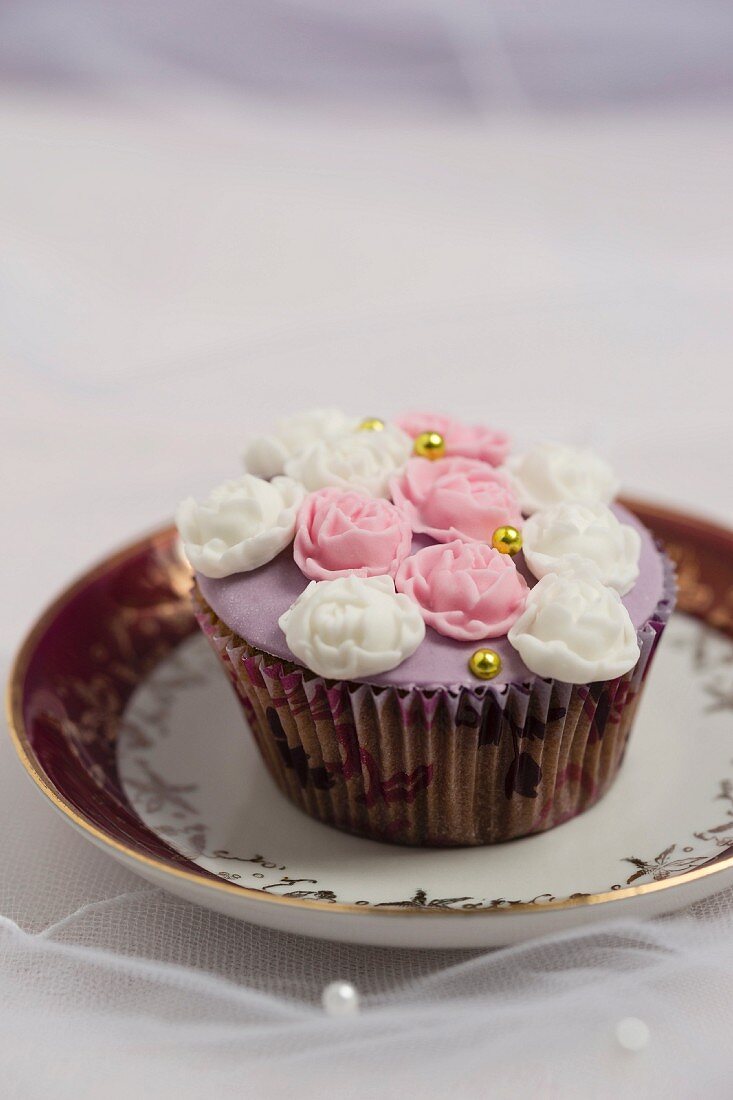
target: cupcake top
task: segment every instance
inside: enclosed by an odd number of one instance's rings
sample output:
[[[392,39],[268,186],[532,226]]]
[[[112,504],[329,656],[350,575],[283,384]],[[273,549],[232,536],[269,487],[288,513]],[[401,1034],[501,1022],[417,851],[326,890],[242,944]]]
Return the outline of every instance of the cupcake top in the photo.
[[[545,442],[520,455],[511,454],[508,435],[484,425],[466,425],[440,414],[413,413],[392,422],[348,417],[337,410],[314,410],[283,421],[274,433],[252,440],[245,450],[245,474],[216,488],[203,503],[189,498],[178,507],[177,525],[204,599],[229,629],[263,652],[300,664],[322,677],[401,687],[470,688],[547,677],[578,684],[613,678],[631,670],[639,656],[637,632],[652,615],[664,592],[664,564],[649,532],[614,500],[618,484],[609,465],[591,451]]]

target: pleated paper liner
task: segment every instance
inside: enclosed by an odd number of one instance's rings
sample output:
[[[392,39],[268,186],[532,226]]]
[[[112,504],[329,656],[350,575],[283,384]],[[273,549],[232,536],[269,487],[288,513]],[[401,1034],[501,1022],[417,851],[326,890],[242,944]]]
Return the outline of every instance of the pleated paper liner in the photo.
[[[593,806],[609,788],[619,770],[653,655],[674,604],[674,570],[666,560],[664,595],[652,617],[639,632],[640,658],[632,671],[615,679],[581,686],[541,679],[494,688],[484,685],[458,691],[384,688],[352,682],[333,682],[257,649],[232,633],[194,589],[194,606],[199,623],[235,687],[264,760],[277,785],[291,801],[315,819],[354,834],[399,844],[440,847],[490,844],[549,829]]]

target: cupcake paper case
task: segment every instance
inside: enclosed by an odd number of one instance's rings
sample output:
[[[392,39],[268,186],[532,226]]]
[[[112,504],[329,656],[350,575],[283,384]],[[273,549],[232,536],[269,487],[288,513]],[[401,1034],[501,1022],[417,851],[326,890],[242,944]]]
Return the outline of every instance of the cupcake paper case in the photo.
[[[280,789],[311,817],[355,834],[402,844],[450,846],[493,843],[548,829],[588,809],[605,793],[618,772],[646,677],[675,598],[671,565],[639,522],[618,506],[605,518],[612,472],[594,456],[574,476],[568,451],[551,450],[545,472],[536,454],[530,464],[534,526],[541,534],[542,581],[532,575],[522,553],[504,554],[496,547],[521,544],[523,491],[510,470],[473,457],[478,443],[496,457],[496,442],[506,435],[424,415],[399,420],[414,436],[415,454],[421,455],[419,426],[444,440],[435,459],[411,457],[393,443],[405,433],[389,427],[381,455],[377,427],[361,431],[355,418],[342,418],[347,442],[334,447],[341,481],[355,463],[354,488],[324,484],[304,492],[293,534],[307,523],[307,560],[327,563],[322,573],[336,580],[312,581],[301,570],[306,557],[287,546],[265,563],[222,576],[220,563],[195,577],[194,602],[198,621],[235,687],[266,765]],[[623,598],[603,580],[638,569],[638,580]],[[381,477],[370,494],[364,486],[364,469],[391,469],[389,497]],[[227,535],[240,560],[248,561],[236,522]],[[252,518],[250,504],[245,527],[261,540],[267,517]],[[581,521],[571,508],[573,484],[583,486]],[[612,560],[618,546],[629,556],[638,539],[638,562]],[[489,522],[482,542],[476,538],[482,502]],[[408,474],[415,462],[430,464],[430,476]],[[360,434],[377,453],[362,463]],[[405,520],[413,529],[412,551],[404,553]],[[353,489],[381,503],[360,508]],[[399,492],[417,485],[407,508]],[[288,462],[289,477],[297,467],[297,453]],[[493,679],[483,681],[476,673],[488,668]],[[429,516],[430,534],[419,514],[422,508]],[[618,527],[634,532],[620,539]]]

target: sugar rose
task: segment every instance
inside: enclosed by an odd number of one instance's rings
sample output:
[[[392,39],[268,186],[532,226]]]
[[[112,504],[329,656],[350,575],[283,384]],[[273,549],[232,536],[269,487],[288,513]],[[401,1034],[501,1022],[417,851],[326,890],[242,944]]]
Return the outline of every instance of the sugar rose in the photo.
[[[528,595],[524,612],[508,632],[509,643],[516,648],[527,667],[537,675],[570,683],[588,683],[618,677],[632,669],[638,660],[640,652],[636,631],[618,592],[602,584],[590,574],[583,576],[572,570],[561,574],[548,574],[538,582]]]
[[[395,425],[386,424],[382,431],[358,431],[315,442],[285,462],[285,471],[289,476],[302,483],[309,492],[330,486],[345,490],[355,489],[366,495],[388,498],[389,480],[403,467],[411,452],[411,439]]]
[[[193,568],[207,577],[218,578],[255,569],[269,561],[282,551],[293,539],[297,511],[304,494],[302,487],[290,478],[276,477],[270,482],[247,474],[240,478],[228,481],[217,487],[202,504],[189,497],[181,503],[176,514],[176,521],[186,555]]]
[[[328,580],[351,574],[362,577],[387,574],[394,576],[400,564],[410,551],[412,534],[409,522],[402,512],[386,499],[367,497],[358,492],[327,488],[308,495],[298,512],[294,550],[295,561],[306,576],[315,580]]]
[[[610,465],[591,450],[550,443],[536,445],[529,451],[510,460],[508,466],[523,512],[528,515],[564,501],[609,504],[618,491],[618,482]]]
[[[334,438],[355,431],[358,422],[337,409],[329,408],[318,408],[302,411],[288,418],[281,419],[272,433],[255,437],[246,446],[243,457],[245,468],[251,474],[267,479],[283,473],[286,461],[319,440]]]
[[[578,560],[592,567],[601,582],[614,588],[623,596],[630,591],[638,577],[641,539],[637,530],[630,525],[621,523],[609,508],[601,504],[581,504],[574,502],[563,502],[552,508],[535,513],[526,520],[522,533],[524,556],[530,570],[535,577],[540,578],[551,572],[557,572]]]
[[[294,604],[279,620],[289,648],[297,659],[318,675],[334,679],[353,679],[377,674],[396,667],[417,649],[425,636],[425,625],[417,607],[407,596],[396,593],[392,578],[385,576],[362,578],[353,575],[329,581],[312,581]]]
[[[484,543],[456,540],[446,544],[429,546],[404,560],[397,573],[396,588],[416,601],[426,623],[442,635],[462,640],[477,640],[501,636],[507,632],[523,610],[528,590],[525,579],[517,570],[513,560]]]
[[[509,449],[510,440],[507,434],[482,425],[469,425],[445,415],[429,413],[413,412],[398,418],[396,422],[413,440],[424,432],[431,431],[438,432],[444,439],[447,457],[459,456],[481,460],[496,466],[504,462]]]
[[[518,501],[506,475],[484,462],[463,458],[448,458],[436,461],[420,458],[412,458],[401,474],[393,478],[390,485],[393,500],[407,515],[415,532],[424,533],[441,542],[449,542],[457,538],[466,541],[490,541],[495,528],[504,525],[521,526],[521,513]]]

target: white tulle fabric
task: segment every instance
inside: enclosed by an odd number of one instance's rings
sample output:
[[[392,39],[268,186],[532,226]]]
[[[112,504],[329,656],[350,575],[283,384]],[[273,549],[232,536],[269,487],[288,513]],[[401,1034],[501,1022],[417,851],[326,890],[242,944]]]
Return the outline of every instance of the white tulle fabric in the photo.
[[[52,1095],[57,1100],[103,1096],[118,1100],[136,1095],[178,1100],[231,1094],[233,1082],[246,1081],[248,1096],[321,1098],[325,1088],[345,1098],[464,1095],[570,1097],[725,1097],[729,1086],[729,1039],[733,1018],[733,892],[717,897],[681,916],[651,923],[620,921],[493,952],[413,952],[321,943],[248,925],[200,909],[147,886],[63,828],[42,858],[46,889],[35,891],[33,917],[29,921],[27,869],[19,858],[5,865],[3,915],[0,919],[0,979],[4,1096],[14,1100]],[[340,977],[353,981],[361,992],[363,1011],[348,1020],[329,1019],[319,1007],[323,985]],[[649,1048],[635,1054],[621,1049],[614,1033],[618,1022],[629,1015],[643,1018],[650,1030]]]

